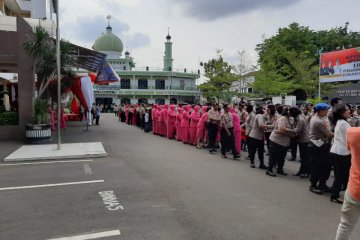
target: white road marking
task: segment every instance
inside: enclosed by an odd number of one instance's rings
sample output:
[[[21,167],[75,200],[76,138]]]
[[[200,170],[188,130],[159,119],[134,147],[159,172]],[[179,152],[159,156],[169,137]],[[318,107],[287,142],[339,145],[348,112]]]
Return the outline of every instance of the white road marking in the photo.
[[[11,166],[24,165],[28,165],[45,164],[62,163],[66,163],[83,162],[92,162],[93,160],[89,159],[91,160],[70,160],[58,161],[54,161],[38,162],[34,162],[22,163],[6,164],[0,164],[0,167],[7,166]]]
[[[124,208],[119,202],[117,199],[115,193],[114,195],[114,191],[110,190],[111,191],[105,191],[99,192],[99,194],[102,198],[104,203],[105,204],[107,209],[112,211],[122,209],[120,210],[124,210]]]
[[[83,165],[85,174],[90,175],[92,175],[92,170],[89,164],[90,163],[86,163]]]
[[[95,183],[104,182],[104,180],[93,180],[91,181],[84,181],[74,182],[60,183],[52,184],[34,185],[26,186],[10,187],[0,188],[0,191],[9,190],[29,189],[34,188],[38,188],[51,187],[58,186],[73,185],[84,184]]]
[[[82,235],[75,236],[69,237],[56,238],[48,239],[49,240],[84,240],[100,238],[112,236],[116,236],[120,235],[120,231],[118,230],[111,230],[113,231],[108,231],[95,233]]]

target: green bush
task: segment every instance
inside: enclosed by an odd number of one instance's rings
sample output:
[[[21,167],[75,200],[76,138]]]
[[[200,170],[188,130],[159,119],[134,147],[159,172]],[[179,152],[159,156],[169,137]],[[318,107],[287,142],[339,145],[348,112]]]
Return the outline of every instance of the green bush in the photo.
[[[49,106],[46,99],[43,99],[37,98],[34,103],[34,120],[35,124],[48,124],[49,122],[48,108]]]
[[[18,113],[16,112],[2,112],[4,113],[0,113],[0,125],[17,125],[19,124],[19,120]]]

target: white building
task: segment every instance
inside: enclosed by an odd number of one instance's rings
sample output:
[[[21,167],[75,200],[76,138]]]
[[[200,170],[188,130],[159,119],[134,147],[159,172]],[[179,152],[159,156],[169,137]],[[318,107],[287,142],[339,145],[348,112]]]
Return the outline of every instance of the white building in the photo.
[[[16,31],[16,15],[19,14],[32,26],[42,25],[54,38],[56,35],[56,14],[54,14],[54,0],[0,0],[0,30],[5,31]]]
[[[199,101],[200,93],[196,87],[196,81],[199,77],[199,72],[189,73],[186,68],[180,71],[173,69],[172,47],[171,36],[166,35],[164,58],[164,64],[163,69],[158,69],[154,70],[147,67],[139,68],[135,68],[135,62],[128,51],[124,52],[126,56],[122,57],[123,45],[121,39],[112,33],[112,29],[110,23],[106,28],[106,32],[97,38],[93,46],[94,50],[108,54],[107,60],[121,78],[120,82],[108,85],[94,85],[94,94],[96,99],[96,103],[101,103],[105,105],[115,104],[156,103],[160,104],[171,103],[195,103]]]

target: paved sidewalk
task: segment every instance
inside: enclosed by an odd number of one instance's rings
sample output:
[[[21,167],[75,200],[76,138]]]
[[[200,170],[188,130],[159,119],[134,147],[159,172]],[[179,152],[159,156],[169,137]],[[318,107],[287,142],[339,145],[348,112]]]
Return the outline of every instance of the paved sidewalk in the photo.
[[[62,144],[60,150],[57,149],[57,144],[35,145],[26,145],[21,147],[17,150],[8,156],[4,160],[5,162],[14,161],[40,160],[70,159],[102,157],[107,156],[107,154],[105,151],[101,142],[91,142],[89,143],[74,143]]]
[[[16,161],[28,161],[45,160],[91,158],[108,156],[101,142],[96,141],[94,136],[98,132],[96,127],[92,126],[86,132],[86,122],[67,122],[67,130],[62,130],[61,135],[62,140],[61,149],[57,151],[57,144],[50,144],[26,145],[22,142],[10,141],[0,142],[0,159],[5,162]],[[52,140],[56,139],[56,132],[52,132]]]

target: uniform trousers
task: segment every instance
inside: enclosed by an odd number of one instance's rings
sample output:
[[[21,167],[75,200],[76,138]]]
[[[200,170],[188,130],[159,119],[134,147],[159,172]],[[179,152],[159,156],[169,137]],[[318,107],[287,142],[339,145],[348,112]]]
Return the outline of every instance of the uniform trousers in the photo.
[[[264,164],[264,141],[250,137],[248,137],[248,145],[249,157],[252,164],[254,163],[254,162],[256,151],[258,151],[258,157],[260,162],[260,166]]]
[[[297,152],[298,141],[298,137],[294,137],[290,139],[290,143],[291,157],[292,160],[296,160]]]
[[[299,143],[299,148],[301,164],[300,165],[300,171],[299,169],[300,174],[310,174],[310,160],[309,143],[307,142],[303,143]]]
[[[226,155],[227,148],[228,149],[230,149],[233,155],[237,155],[238,154],[235,147],[234,141],[234,137],[233,128],[227,128],[230,134],[230,137],[227,132],[224,128],[221,128],[221,151],[222,155]]]
[[[352,198],[348,190],[345,193],[345,195],[344,202],[341,211],[341,220],[337,230],[337,234],[335,240],[348,240],[355,226],[359,219],[360,215],[360,201],[357,200]]]
[[[347,186],[348,181],[349,177],[349,173],[351,164],[351,155],[346,155],[344,156],[332,153],[330,153],[330,158],[331,158],[334,165],[334,172],[335,176],[333,184],[331,191],[331,196],[337,198],[339,197],[339,194],[341,190],[342,186]]]
[[[208,131],[209,139],[209,143],[208,148],[209,146],[209,150],[213,150],[215,149],[215,145],[218,131],[218,124],[214,123],[210,123],[212,122],[208,123]]]
[[[276,143],[270,140],[270,142],[269,149],[270,147],[269,154],[269,163],[268,170],[271,171],[272,171],[275,166],[277,166],[277,172],[283,172],[283,168],[285,160],[286,155],[288,150],[288,147]]]
[[[310,145],[311,163],[311,172],[310,181],[312,186],[317,187],[324,187],[330,175],[331,170],[331,166],[329,157],[330,145],[329,143],[325,143],[320,147],[318,147],[311,143]]]

